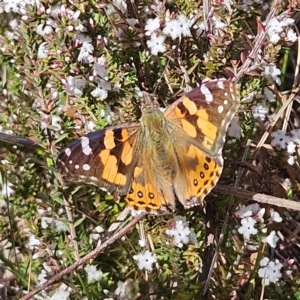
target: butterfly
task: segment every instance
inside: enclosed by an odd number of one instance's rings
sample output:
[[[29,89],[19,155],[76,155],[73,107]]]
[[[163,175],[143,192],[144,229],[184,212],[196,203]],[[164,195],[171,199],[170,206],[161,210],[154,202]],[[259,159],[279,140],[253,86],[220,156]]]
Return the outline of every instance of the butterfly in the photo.
[[[58,155],[56,164],[59,171],[72,181],[79,181],[93,184],[105,189],[116,196],[125,195],[126,205],[135,210],[148,212],[154,214],[161,214],[174,211],[176,197],[186,209],[201,204],[204,198],[218,182],[223,168],[222,150],[225,140],[227,127],[239,107],[239,92],[236,84],[224,79],[216,79],[205,82],[181,97],[163,112],[150,98],[148,94],[144,93],[145,107],[142,111],[141,119],[137,122],[128,122],[90,133],[74,141]]]

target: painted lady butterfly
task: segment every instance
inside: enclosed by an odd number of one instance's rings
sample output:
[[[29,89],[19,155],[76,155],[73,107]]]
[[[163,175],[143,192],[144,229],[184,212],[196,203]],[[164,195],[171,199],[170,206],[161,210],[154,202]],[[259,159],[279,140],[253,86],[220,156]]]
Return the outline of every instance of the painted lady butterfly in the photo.
[[[163,112],[150,100],[148,94],[144,94],[146,105],[139,122],[129,122],[94,132],[76,140],[60,153],[57,159],[57,166],[60,172],[73,181],[82,181],[97,185],[116,195],[126,195],[127,205],[131,208],[157,214],[175,210],[175,195],[182,204],[187,208],[200,204],[204,198],[216,184],[221,174],[223,166],[222,150],[228,125],[239,107],[239,92],[235,84],[225,79],[218,79],[205,82],[176,101]]]

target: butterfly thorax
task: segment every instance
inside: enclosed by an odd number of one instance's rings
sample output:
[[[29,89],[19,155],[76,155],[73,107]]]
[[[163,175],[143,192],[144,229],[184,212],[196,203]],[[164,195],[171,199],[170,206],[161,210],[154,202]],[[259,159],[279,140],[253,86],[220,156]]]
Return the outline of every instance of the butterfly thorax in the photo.
[[[172,180],[175,171],[176,159],[173,144],[171,143],[170,134],[168,130],[167,131],[168,124],[162,112],[157,107],[153,107],[145,111],[144,110],[141,120],[141,131],[143,136],[143,140],[147,141],[144,147],[146,155],[145,155],[151,162],[153,170],[154,168],[158,172],[162,173],[171,180]]]
[[[142,132],[144,136],[147,140],[151,140],[151,142],[158,144],[163,143],[167,138],[165,130],[165,119],[162,112],[157,108],[153,108],[146,111],[145,110],[141,119],[142,131]]]

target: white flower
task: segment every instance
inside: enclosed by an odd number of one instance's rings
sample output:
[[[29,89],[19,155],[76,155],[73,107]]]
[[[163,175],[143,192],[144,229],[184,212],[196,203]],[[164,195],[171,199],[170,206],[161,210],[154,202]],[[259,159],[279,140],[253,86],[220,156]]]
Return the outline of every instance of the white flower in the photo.
[[[181,35],[179,22],[176,20],[172,20],[167,22],[163,30],[163,33],[170,36],[174,40]]]
[[[41,227],[44,229],[48,228],[50,224],[51,225],[53,223],[54,219],[50,217],[42,217],[41,222]]]
[[[187,17],[183,15],[179,15],[177,19],[166,22],[166,24],[163,30],[163,33],[170,36],[174,40],[178,37],[185,36],[189,36],[192,34],[190,33],[191,21]]]
[[[95,75],[96,75],[106,80],[108,80],[108,73],[106,69],[106,62],[105,58],[101,57],[97,59],[97,63],[96,61],[93,68],[94,68]]]
[[[73,40],[79,43],[83,43],[81,44],[85,43],[89,44],[92,43],[92,39],[87,35],[80,33],[73,39]]]
[[[122,297],[126,296],[125,295],[126,289],[125,290],[126,284],[126,282],[118,281],[118,286],[115,292],[116,295]]]
[[[154,32],[160,28],[160,20],[158,17],[153,19],[148,19],[145,26],[145,35],[148,36],[149,36]]]
[[[86,271],[87,275],[87,279],[88,283],[91,283],[95,281],[100,281],[103,275],[103,273],[102,272],[97,270],[97,268],[93,265],[88,265],[83,269]]]
[[[68,94],[77,96],[81,96],[83,92],[82,91],[83,88],[86,84],[86,80],[84,79],[78,79],[71,76],[68,77],[68,82],[65,87]]]
[[[193,28],[196,29],[196,36],[200,36],[201,35],[205,32],[206,26],[204,20],[203,22],[199,22],[194,25]]]
[[[95,81],[96,82],[98,87],[104,90],[109,91],[111,90],[111,83],[101,78],[96,78]]]
[[[72,289],[65,284],[64,283],[60,285],[58,289],[55,293],[51,298],[51,300],[68,300],[70,299],[69,296],[72,290]]]
[[[293,141],[289,141],[287,144],[287,152],[288,154],[292,154],[296,152],[296,145]]]
[[[79,62],[88,63],[92,63],[94,61],[94,57],[91,54],[93,53],[94,49],[93,45],[91,43],[85,42],[84,42],[81,47],[80,52],[77,59]]]
[[[48,46],[47,43],[48,42],[44,42],[42,43],[41,43],[38,49],[37,57],[40,59],[46,58],[48,56],[49,52],[48,48],[46,47]]]
[[[275,248],[277,243],[279,239],[279,237],[277,236],[275,231],[273,230],[267,237],[262,239],[263,242],[267,242],[272,248]]]
[[[40,275],[39,273],[38,278],[39,284],[42,284],[48,280],[46,278],[48,274],[47,273],[45,269],[42,269]]]
[[[192,26],[191,20],[190,20],[184,15],[179,15],[178,18],[179,25],[181,29],[181,35],[186,36],[190,36],[191,34],[190,30],[191,24]]]
[[[278,130],[274,132],[271,135],[273,139],[271,142],[271,145],[277,147],[282,148],[280,149],[285,149],[290,140],[290,137],[285,133],[287,132],[282,130]]]
[[[240,138],[241,136],[241,128],[239,118],[235,117],[231,120],[231,121],[228,127],[228,128],[227,132],[228,136],[236,138]]]
[[[118,286],[116,290],[115,291],[115,295],[119,297],[117,299],[121,300],[125,300],[129,299],[130,295],[136,294],[139,290],[139,288],[137,282],[130,278],[124,282],[118,281]]]
[[[231,5],[233,2],[233,0],[224,0],[223,3],[223,4],[231,14],[232,11]]]
[[[10,188],[14,186],[13,184],[9,182],[6,182],[2,185],[2,189],[0,194],[4,196],[6,198],[8,198],[15,193],[14,189]]]
[[[35,235],[31,235],[29,239],[29,241],[28,245],[31,250],[37,248],[39,248],[37,247],[41,244],[40,240],[36,239]]]
[[[242,226],[238,228],[238,232],[244,236],[244,239],[249,239],[250,237],[250,235],[254,235],[257,234],[258,231],[257,230],[254,226],[256,223],[255,219],[254,219],[251,217],[245,217],[247,218],[243,218],[241,221]]]
[[[269,110],[267,106],[265,105],[264,100],[262,103],[258,103],[257,105],[252,106],[252,113],[254,118],[259,118],[263,121],[264,121]]]
[[[102,100],[106,99],[108,96],[108,92],[99,87],[96,87],[91,93],[91,95],[95,98],[100,98]]]
[[[270,215],[271,219],[270,217],[271,221],[273,221],[278,223],[282,222],[283,219],[281,217],[278,212],[276,212],[272,207],[270,210]]]
[[[58,220],[55,220],[55,227],[58,232],[63,232],[67,231],[67,228],[64,223]]]
[[[104,232],[103,226],[102,228],[99,224],[99,226],[95,227],[93,231],[94,231],[94,232],[90,234],[90,239],[93,240],[98,240],[100,237],[100,233]]]
[[[276,97],[275,96],[271,90],[269,88],[265,87],[264,90],[264,94],[269,102],[274,102],[276,101]]]
[[[112,124],[112,121],[117,119],[117,118],[114,112],[112,112],[110,107],[107,103],[105,106],[105,109],[101,109],[100,111],[100,115],[106,122],[110,124],[111,122]]]
[[[166,51],[166,47],[164,45],[165,37],[161,35],[162,36],[157,36],[155,33],[151,35],[151,39],[147,41],[147,45],[150,49],[152,55],[158,55],[159,51],[160,52],[162,53]]]
[[[282,275],[280,271],[283,265],[277,260],[275,262],[273,261],[268,261],[270,260],[266,257],[260,261],[260,266],[263,267],[259,269],[258,274],[261,278],[263,278],[262,282],[264,285],[268,285],[271,283],[275,283],[280,279]]]
[[[35,1],[31,0],[2,0],[0,4],[0,14],[3,10],[7,13],[13,12],[16,13],[20,14],[24,11],[25,5],[35,6],[36,5]]]
[[[254,203],[246,206],[245,205],[241,205],[239,209],[236,211],[236,215],[240,217],[241,218],[249,217],[257,214],[260,210],[261,209],[258,203]]]
[[[289,156],[287,160],[288,164],[290,165],[294,165],[295,161],[295,160],[294,156]]]
[[[52,34],[54,30],[57,26],[54,20],[50,19],[48,19],[45,24],[39,24],[37,27],[36,31],[39,35],[43,36]]]
[[[264,68],[264,74],[267,79],[274,81],[279,85],[281,84],[281,79],[277,76],[281,75],[281,71],[274,65],[266,65]]]
[[[179,247],[183,247],[183,244],[187,244],[189,243],[191,231],[187,225],[189,224],[184,220],[180,220],[182,219],[178,220],[177,219],[176,223],[175,228],[171,229],[167,229],[166,232],[167,235],[174,237],[174,244]]]
[[[62,128],[61,123],[62,121],[60,117],[56,116],[51,116],[51,121],[52,129],[56,131],[60,131]]]
[[[96,126],[94,122],[92,121],[88,121],[86,127],[87,127],[87,131],[90,132],[94,130]]]
[[[243,0],[239,3],[241,4],[236,7],[241,10],[246,11],[250,8],[247,7],[253,5],[253,3],[255,1],[251,0]]]
[[[12,29],[16,30],[19,26],[19,22],[18,19],[14,18],[16,19],[13,19],[9,21],[9,25]]]
[[[126,1],[122,0],[114,0],[113,3],[113,5],[109,4],[107,5],[106,14],[109,16],[113,14],[116,14],[117,12],[114,7],[114,6],[118,8],[123,14],[126,14],[127,10],[127,8]]]
[[[153,268],[152,266],[157,260],[155,256],[148,250],[146,250],[146,251],[133,256],[134,259],[137,260],[138,266],[140,270],[142,270],[144,269],[150,272],[151,272]]]
[[[212,18],[213,21],[215,26],[215,29],[224,29],[226,26],[227,25],[223,22],[222,22],[220,17],[219,16],[215,16],[215,14]],[[219,33],[219,31],[216,32]]]
[[[146,241],[143,239],[142,239],[138,241],[139,246],[141,247],[145,247],[146,245]]]
[[[297,35],[293,30],[294,29],[289,28],[291,29],[288,29],[287,33],[287,37],[285,39],[286,41],[293,42],[293,43],[297,41],[298,38]]]

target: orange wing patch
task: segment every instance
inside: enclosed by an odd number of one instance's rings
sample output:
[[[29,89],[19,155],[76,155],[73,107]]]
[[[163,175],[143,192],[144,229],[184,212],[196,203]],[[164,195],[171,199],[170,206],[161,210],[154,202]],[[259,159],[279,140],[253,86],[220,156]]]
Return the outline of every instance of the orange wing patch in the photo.
[[[180,171],[174,182],[174,188],[179,200],[181,201],[183,205],[187,208],[200,204],[204,198],[211,190],[217,183],[220,177],[222,171],[223,165],[223,161],[222,157],[211,157],[207,155],[202,151],[198,148],[191,144],[184,159],[180,159],[181,165],[185,165],[187,167],[180,174]]]
[[[131,188],[125,199],[128,206],[136,210],[141,211],[146,211],[150,213],[160,214],[172,211],[175,209],[175,200],[173,191],[172,184],[167,178],[163,177],[154,179],[153,174],[144,168],[136,166],[134,170],[134,174],[132,183]]]
[[[202,143],[205,148],[209,150],[215,142],[218,131],[218,128],[209,120],[209,116],[206,110],[204,109],[199,109],[196,114],[198,117],[197,122],[197,126],[204,136],[204,140]]]

